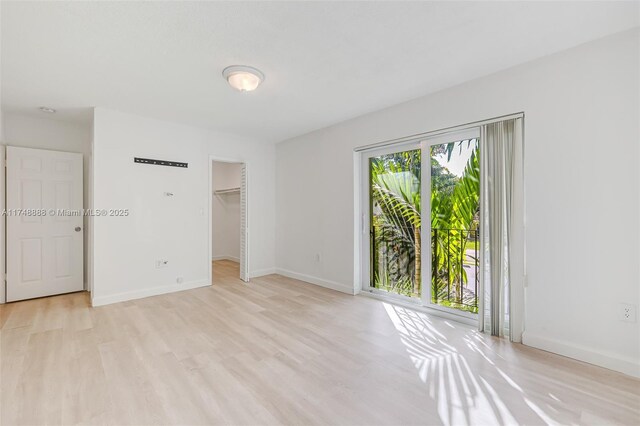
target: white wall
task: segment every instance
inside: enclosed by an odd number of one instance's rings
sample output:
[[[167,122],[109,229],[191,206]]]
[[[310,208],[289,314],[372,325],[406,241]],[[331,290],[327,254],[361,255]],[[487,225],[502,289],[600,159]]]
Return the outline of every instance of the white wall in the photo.
[[[277,144],[277,180],[276,261],[278,270],[337,288],[354,290],[353,220],[354,208],[354,174],[353,151],[355,147],[522,111],[525,115],[526,255],[528,278],[524,343],[640,376],[640,330],[638,324],[618,321],[619,302],[639,304],[639,193],[639,66],[640,34],[637,29],[603,39],[387,109]]]
[[[232,192],[234,193],[213,194],[212,201],[212,243],[213,251],[212,260],[226,259],[239,262],[240,254],[240,192]],[[241,184],[241,175],[242,163],[232,163],[213,161],[213,191],[239,188]]]
[[[273,145],[173,123],[118,112],[96,107],[94,118],[93,150],[94,156],[94,209],[131,209],[129,217],[98,217],[94,218],[93,277],[93,304],[97,305],[210,284],[208,273],[210,263],[209,244],[209,155],[246,162],[249,166],[250,274],[254,276],[274,272],[274,208],[275,152]],[[134,156],[177,161],[190,163],[187,169],[133,163]],[[165,268],[156,269],[156,261],[163,259],[170,261]],[[174,197],[165,197],[164,192],[174,192]],[[177,283],[178,276],[183,278],[183,283]]]
[[[91,126],[66,122],[44,117],[40,118],[18,114],[6,113],[3,115],[4,127],[3,145],[81,153],[83,157],[84,199],[84,209],[89,206],[89,187],[91,144]],[[88,228],[89,222],[87,217],[84,217],[84,279],[86,284],[88,276],[88,236],[90,231]],[[0,191],[4,200],[4,185],[1,185]]]

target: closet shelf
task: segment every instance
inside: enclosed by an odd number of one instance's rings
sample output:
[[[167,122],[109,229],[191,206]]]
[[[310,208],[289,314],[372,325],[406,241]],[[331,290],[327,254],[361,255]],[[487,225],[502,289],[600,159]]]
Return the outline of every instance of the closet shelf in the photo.
[[[226,194],[238,193],[240,192],[240,188],[238,187],[236,188],[231,188],[227,189],[215,190],[214,193],[219,195]]]

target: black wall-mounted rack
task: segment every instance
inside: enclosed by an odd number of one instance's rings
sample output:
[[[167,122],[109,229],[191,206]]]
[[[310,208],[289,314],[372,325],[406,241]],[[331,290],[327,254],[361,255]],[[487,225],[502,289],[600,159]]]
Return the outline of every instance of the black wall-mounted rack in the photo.
[[[177,162],[171,161],[151,159],[144,158],[134,157],[134,162],[144,164],[157,165],[175,167],[184,168],[188,168],[188,163]]]

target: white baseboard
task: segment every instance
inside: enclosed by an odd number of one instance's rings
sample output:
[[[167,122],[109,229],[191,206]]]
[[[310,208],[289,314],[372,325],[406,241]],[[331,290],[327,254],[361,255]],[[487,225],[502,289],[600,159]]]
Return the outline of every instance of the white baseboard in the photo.
[[[276,272],[276,268],[267,268],[265,269],[257,270],[249,272],[249,277],[252,278],[256,278],[268,275],[275,274]]]
[[[237,257],[231,256],[227,256],[223,255],[221,256],[216,256],[212,257],[212,261],[226,260],[238,263],[240,262],[240,259]]]
[[[101,306],[126,301],[181,291],[207,286],[212,284],[207,280],[199,280],[179,284],[175,284],[166,286],[162,286],[127,292],[119,293],[107,296],[93,297],[91,301],[93,307]]]
[[[622,357],[618,355],[578,345],[568,342],[561,341],[525,331],[522,336],[522,343],[525,345],[572,358],[616,371],[635,377],[640,377],[640,361],[636,359]]]
[[[280,268],[276,268],[275,273],[291,278],[334,290],[352,295],[356,294],[355,293],[353,286],[331,281],[316,277],[291,271],[284,269]]]

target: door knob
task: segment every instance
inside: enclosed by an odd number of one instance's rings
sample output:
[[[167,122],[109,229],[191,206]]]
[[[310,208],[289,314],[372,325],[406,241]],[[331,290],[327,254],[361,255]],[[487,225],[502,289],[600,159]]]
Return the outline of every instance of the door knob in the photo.
[[[78,232],[79,232],[83,229],[82,228],[78,226],[79,227],[75,227],[75,231]]]

